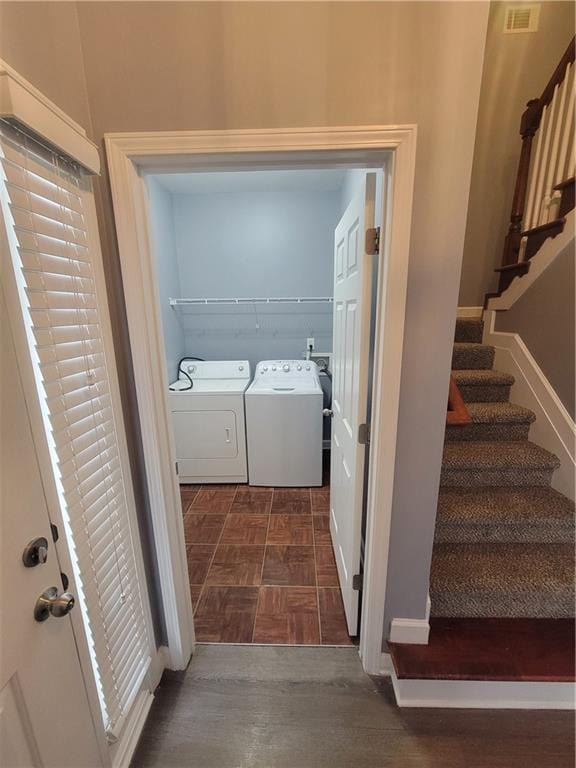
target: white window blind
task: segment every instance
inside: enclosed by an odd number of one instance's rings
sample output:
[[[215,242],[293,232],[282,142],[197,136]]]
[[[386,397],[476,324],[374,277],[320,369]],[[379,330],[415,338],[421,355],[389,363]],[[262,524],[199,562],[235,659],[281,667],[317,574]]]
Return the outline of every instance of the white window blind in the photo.
[[[111,739],[117,737],[150,663],[149,636],[143,608],[144,598],[138,572],[112,399],[101,322],[101,313],[83,206],[83,177],[80,169],[5,121],[0,121],[0,196],[16,276],[59,497],[74,565],[80,605],[89,641],[104,723]]]

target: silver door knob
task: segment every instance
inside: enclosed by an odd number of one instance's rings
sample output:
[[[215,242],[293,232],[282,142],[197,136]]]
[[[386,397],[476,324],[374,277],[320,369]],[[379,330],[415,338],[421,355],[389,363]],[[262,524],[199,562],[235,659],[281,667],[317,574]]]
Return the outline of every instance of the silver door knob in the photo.
[[[42,622],[46,620],[51,616],[58,618],[65,616],[71,611],[75,604],[75,597],[69,592],[58,593],[57,587],[50,587],[43,592],[39,597],[34,608],[34,617],[38,622]]]
[[[323,415],[326,416],[333,417],[334,415],[334,414],[333,410],[326,408],[324,409],[323,410]]]

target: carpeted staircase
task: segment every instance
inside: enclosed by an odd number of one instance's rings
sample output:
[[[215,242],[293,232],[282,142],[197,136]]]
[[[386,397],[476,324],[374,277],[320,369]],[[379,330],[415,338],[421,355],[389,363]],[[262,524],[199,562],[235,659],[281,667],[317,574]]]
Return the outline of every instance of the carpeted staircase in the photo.
[[[481,320],[458,319],[452,365],[454,377],[473,421],[465,426],[447,426],[442,470],[430,588],[432,617],[497,617],[558,618],[574,616],[574,549],[575,511],[573,502],[550,487],[552,476],[561,463],[556,456],[528,440],[529,429],[536,416],[529,410],[509,402],[513,376],[492,370],[494,349],[481,343],[483,327]]]

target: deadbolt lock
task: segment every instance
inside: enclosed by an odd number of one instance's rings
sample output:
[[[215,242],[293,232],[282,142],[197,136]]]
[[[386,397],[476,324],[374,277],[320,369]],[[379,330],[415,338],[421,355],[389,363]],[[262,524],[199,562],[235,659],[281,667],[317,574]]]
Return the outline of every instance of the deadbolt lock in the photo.
[[[58,618],[65,616],[71,611],[75,604],[75,598],[70,592],[64,592],[59,595],[57,587],[50,587],[43,592],[39,597],[34,608],[34,618],[39,622],[45,621],[51,616]]]
[[[48,551],[48,543],[46,537],[39,537],[29,542],[25,548],[22,556],[22,560],[25,567],[30,568],[44,563],[47,561]]]

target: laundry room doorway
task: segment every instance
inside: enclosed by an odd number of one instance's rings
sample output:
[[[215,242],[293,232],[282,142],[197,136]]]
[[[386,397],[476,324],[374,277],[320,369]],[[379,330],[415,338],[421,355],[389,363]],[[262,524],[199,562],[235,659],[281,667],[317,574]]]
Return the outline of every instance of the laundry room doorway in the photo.
[[[365,137],[342,134],[340,147],[315,152],[316,135],[270,136],[285,148],[247,149],[254,134],[211,134],[207,148],[204,134],[181,135],[177,156],[167,148],[171,137],[159,135],[140,143],[136,137],[108,136],[107,144],[152,515],[172,668],[183,668],[193,645],[193,623],[197,642],[324,645],[358,644],[365,670],[375,672],[380,665],[388,541],[402,342],[415,130],[411,128],[370,130]],[[378,396],[386,379],[387,400]]]

